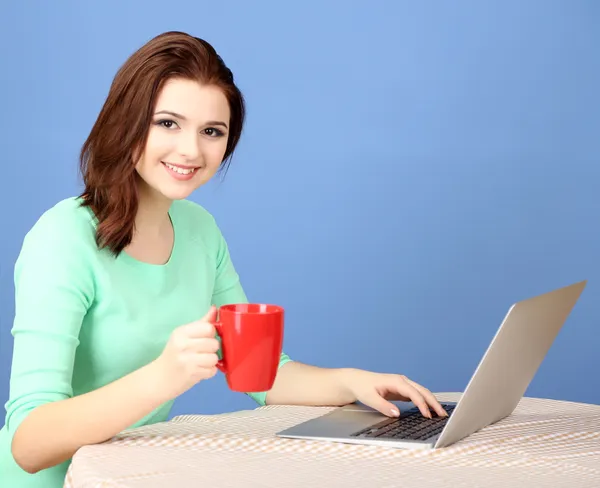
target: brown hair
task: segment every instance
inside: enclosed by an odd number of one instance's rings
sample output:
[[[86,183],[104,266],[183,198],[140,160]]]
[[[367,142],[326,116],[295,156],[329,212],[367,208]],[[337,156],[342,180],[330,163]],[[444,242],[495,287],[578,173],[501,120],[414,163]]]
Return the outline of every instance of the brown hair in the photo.
[[[138,205],[137,180],[134,158],[145,145],[159,91],[167,80],[175,77],[195,80],[202,83],[217,86],[222,89],[229,102],[231,117],[226,150],[220,170],[226,169],[241,135],[245,116],[245,106],[243,96],[233,81],[233,75],[211,45],[203,40],[181,32],[166,32],[155,37],[130,56],[116,74],[105,102],[91,131],[81,150],[80,167],[85,188],[81,196],[84,206],[90,207],[98,220],[96,240],[99,247],[108,247],[116,256],[131,242]]]

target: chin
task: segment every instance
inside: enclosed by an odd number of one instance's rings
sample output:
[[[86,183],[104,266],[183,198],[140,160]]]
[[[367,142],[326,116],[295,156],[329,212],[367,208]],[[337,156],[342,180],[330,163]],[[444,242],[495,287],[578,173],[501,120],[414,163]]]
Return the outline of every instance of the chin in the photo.
[[[155,194],[159,195],[168,200],[182,200],[187,198],[196,190],[210,179],[207,174],[196,174],[193,178],[187,181],[177,181],[173,179],[168,175],[166,177],[162,175],[152,175],[152,177],[146,178],[141,175],[146,187],[151,189]]]
[[[197,188],[197,186],[191,186],[187,188],[159,188],[158,191],[166,198],[170,200],[182,200],[188,198]]]

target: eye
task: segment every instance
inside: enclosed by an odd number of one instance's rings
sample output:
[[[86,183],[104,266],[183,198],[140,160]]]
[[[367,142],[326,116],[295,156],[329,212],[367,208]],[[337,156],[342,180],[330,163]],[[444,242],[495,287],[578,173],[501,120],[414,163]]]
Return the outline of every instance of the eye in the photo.
[[[174,121],[169,119],[163,119],[156,122],[156,125],[158,125],[170,130],[176,127],[177,125],[178,124]]]
[[[220,130],[216,128],[206,128],[203,132],[210,137],[221,137],[224,135],[223,131]]]

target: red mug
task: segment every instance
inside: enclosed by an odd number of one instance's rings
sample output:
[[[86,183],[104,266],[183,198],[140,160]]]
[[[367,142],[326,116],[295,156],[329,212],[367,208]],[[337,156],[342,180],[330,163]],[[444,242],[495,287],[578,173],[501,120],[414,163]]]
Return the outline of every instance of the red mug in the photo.
[[[265,304],[249,304],[230,304],[219,307],[219,320],[214,324],[217,332],[221,338],[221,346],[222,358],[217,365],[218,369],[225,374],[229,388],[234,391],[250,393],[267,391],[271,389],[274,383],[277,372],[282,351],[284,323],[284,308],[275,305]]]

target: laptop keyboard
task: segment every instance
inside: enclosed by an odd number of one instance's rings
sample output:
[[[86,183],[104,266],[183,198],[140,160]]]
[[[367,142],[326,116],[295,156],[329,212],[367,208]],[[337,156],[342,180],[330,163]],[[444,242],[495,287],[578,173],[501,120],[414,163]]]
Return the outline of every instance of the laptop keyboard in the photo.
[[[447,417],[440,417],[435,411],[431,410],[432,420],[423,416],[417,407],[413,408],[402,413],[399,418],[390,418],[361,430],[350,435],[353,437],[368,438],[381,438],[415,440],[425,440],[433,436],[438,434],[442,431],[456,405],[448,405],[442,404],[442,406],[449,416]]]

